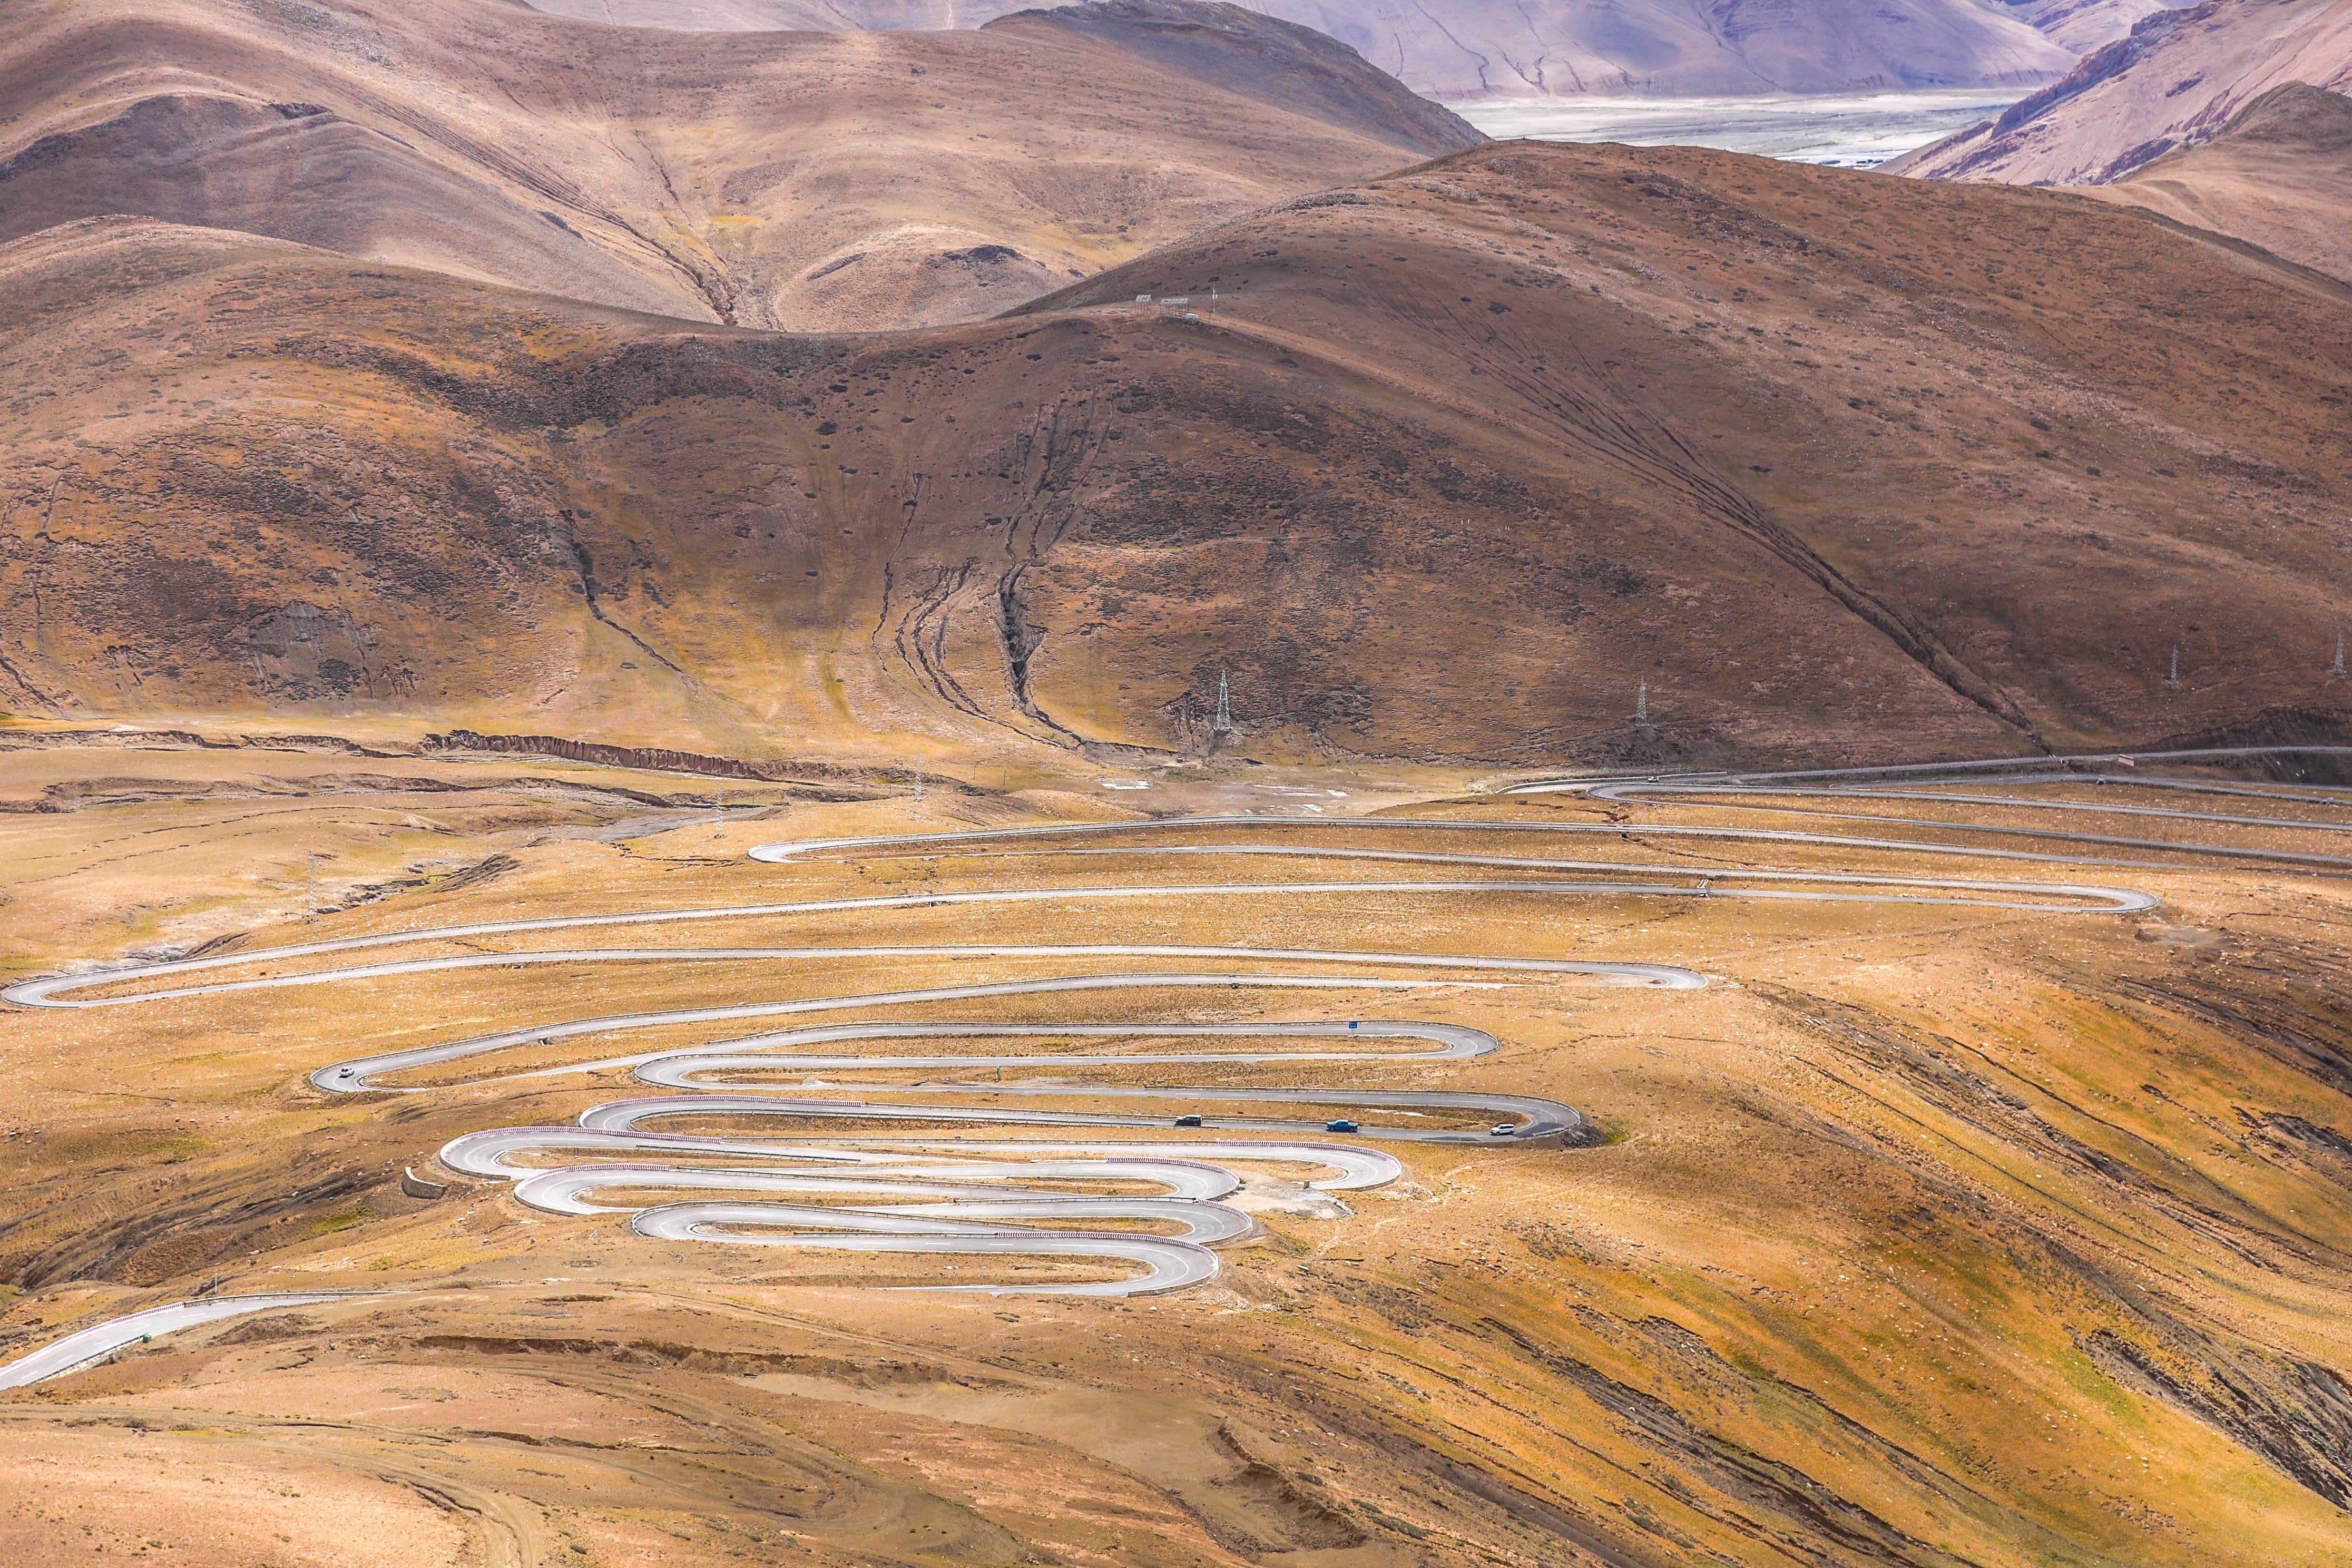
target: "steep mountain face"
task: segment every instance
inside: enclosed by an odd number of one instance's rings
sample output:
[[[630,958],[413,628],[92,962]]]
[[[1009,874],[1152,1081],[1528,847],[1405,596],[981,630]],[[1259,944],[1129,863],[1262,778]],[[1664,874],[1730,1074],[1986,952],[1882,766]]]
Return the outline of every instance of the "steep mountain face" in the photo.
[[[1884,172],[1945,179],[1989,180],[2033,184],[2098,184],[2122,179],[2178,148],[2209,141],[2259,96],[2294,81],[2337,91],[2352,87],[2352,0],[2207,0],[2206,4],[2146,16],[2126,37],[2087,55],[2063,80],[2015,104],[2001,116],[1885,164]]]
[[[895,733],[973,745],[1185,748],[1202,741],[1222,672],[1253,755],[1545,759],[1917,754],[2194,735],[2294,708],[2325,729],[2342,706],[2327,664],[2352,592],[2344,527],[2352,466],[2352,299],[2302,274],[2111,205],[2003,186],[1904,182],[1697,151],[1501,144],[1288,205],[1140,258],[1006,319],[879,337],[790,337],[657,321],[246,237],[122,218],[57,227],[1,250],[0,677],[25,712],[360,711],[717,750],[747,736],[853,757]],[[1646,685],[1650,726],[1626,722]]]
[[[2076,55],[2087,54],[2127,35],[2132,26],[2144,16],[2167,8],[2166,0],[2000,0],[2012,13]]]
[[[338,1],[292,7],[248,0],[29,0],[0,41],[0,239],[117,212],[249,233],[635,310],[784,329],[882,328],[982,317],[1233,214],[1474,143],[1477,133],[1367,68],[1320,73],[1302,111],[1198,79],[1219,47],[1252,49],[1234,78],[1265,68],[1263,46],[1210,28],[1190,38],[1192,64],[1171,70],[1127,47],[1117,30],[1027,26],[937,35],[690,36],[586,26],[489,0]]]
[[[2268,91],[2243,109],[2212,141],[2168,154],[2112,185],[2087,187],[2091,194],[2138,205],[2187,224],[2247,240],[2285,258],[2352,282],[2352,98],[2297,82]]]
[[[1451,0],[1442,7],[1408,0],[1265,0],[1248,8],[1328,33],[1419,93],[1448,101],[1596,93],[1711,95],[2045,82],[2064,75],[2074,52],[2004,7],[1967,0],[1730,0],[1698,7],[1658,0]],[[1034,0],[532,0],[543,10],[648,27],[971,27],[1025,7]]]

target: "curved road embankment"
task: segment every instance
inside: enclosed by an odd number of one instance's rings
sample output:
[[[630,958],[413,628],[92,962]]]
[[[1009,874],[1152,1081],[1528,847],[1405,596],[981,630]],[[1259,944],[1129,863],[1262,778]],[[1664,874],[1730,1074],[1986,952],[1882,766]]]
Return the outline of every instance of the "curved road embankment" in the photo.
[[[395,1294],[379,1291],[327,1291],[213,1297],[163,1305],[110,1320],[67,1335],[36,1352],[0,1366],[0,1389],[22,1387],[94,1364],[127,1346],[160,1336],[249,1313],[337,1300]]]

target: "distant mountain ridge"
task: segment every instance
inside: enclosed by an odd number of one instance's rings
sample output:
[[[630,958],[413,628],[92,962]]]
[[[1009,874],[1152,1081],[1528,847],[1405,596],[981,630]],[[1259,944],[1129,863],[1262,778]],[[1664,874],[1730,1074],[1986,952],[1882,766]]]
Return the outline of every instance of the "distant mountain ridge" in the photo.
[[[2210,141],[2258,97],[2294,81],[2337,92],[2352,89],[2352,0],[2209,0],[2203,5],[2154,13],[2136,23],[2129,35],[2085,57],[2064,79],[2015,104],[2000,116],[1887,163],[1883,172],[1946,179],[1986,180],[2025,184],[2097,184],[2121,180],[2171,152]]]
[[[2087,187],[2093,194],[2142,207],[2186,224],[2243,239],[2286,258],[2352,282],[2352,98],[2299,82],[2272,89],[2250,104],[2209,142],[2172,152],[2110,185]]]
[[[1259,0],[1250,9],[1331,36],[1423,96],[1449,102],[1599,94],[1710,96],[2046,83],[2065,76],[2077,53],[2035,26],[2030,14],[2050,10],[2081,31],[2097,31],[2112,15],[2116,31],[2144,0],[2031,0],[2018,8],[1987,0],[1719,0],[1699,6],[1662,0],[1452,0],[1441,6],[1412,0]],[[541,9],[616,25],[706,30],[864,28],[895,30],[977,27],[1040,0],[531,0]]]

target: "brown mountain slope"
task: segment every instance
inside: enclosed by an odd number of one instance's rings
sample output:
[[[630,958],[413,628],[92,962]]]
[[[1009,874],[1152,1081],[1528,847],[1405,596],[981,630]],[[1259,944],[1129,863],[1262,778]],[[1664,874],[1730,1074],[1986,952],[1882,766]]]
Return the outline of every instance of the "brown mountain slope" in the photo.
[[[2352,0],[2208,0],[2204,5],[2155,13],[2136,24],[2129,36],[2086,57],[2064,80],[2014,105],[2000,117],[1887,163],[1884,172],[1948,179],[1988,180],[2036,184],[2093,184],[2120,179],[2178,147],[2208,141],[2254,100],[2275,88],[2299,81],[2335,90],[2352,86]]]
[[[234,237],[126,222],[51,231],[0,252],[0,383],[9,386],[0,634],[13,706],[32,711],[354,710],[721,748],[745,740],[859,757],[890,733],[956,743],[1195,745],[1224,669],[1245,747],[1266,756],[1801,756],[2010,749],[2032,738],[2147,741],[2341,702],[2326,668],[2345,605],[2352,295],[2079,196],[1903,181],[1703,153],[1502,144],[1299,204],[1143,259],[1012,319],[880,339],[796,339],[663,323]],[[1215,286],[1226,310],[1204,321],[1125,301]],[[1625,723],[1645,682],[1653,731]]]
[[[882,327],[981,317],[1227,216],[1468,144],[1475,134],[1368,72],[1360,85],[1331,79],[1314,115],[1213,89],[1097,37],[1049,27],[942,35],[685,36],[587,26],[490,0],[338,1],[298,10],[236,0],[35,0],[0,40],[0,238],[113,212],[249,232],[636,310],[783,328]],[[1356,103],[1352,129],[1328,122],[1354,85],[1406,112],[1383,136],[1379,102]]]
[[[2185,223],[2249,240],[2280,256],[2352,280],[2352,98],[2297,82],[2265,93],[2244,109],[2210,142],[2170,153],[2111,185],[2085,187],[2092,194],[2139,205]]]
[[[1423,98],[1324,33],[1234,5],[1191,0],[1090,0],[1076,5],[1021,11],[988,25],[990,31],[1082,37],[1143,59],[1168,72],[1424,154],[1464,150],[1487,139],[1453,111]]]
[[[650,249],[593,243],[569,221],[520,183],[484,179],[315,103],[280,103],[207,92],[169,92],[100,109],[106,117],[35,140],[0,164],[0,232],[15,237],[76,217],[121,212],[283,237],[337,251],[676,315],[711,319],[711,304],[691,274],[661,265]]]
[[[1661,0],[1261,0],[1248,8],[1329,34],[1417,91],[1445,101],[1601,93],[1696,95],[1828,91],[1958,84],[2038,83],[2061,77],[2071,68],[2075,53],[2000,6],[1967,0],[1724,0],[1698,6]],[[533,0],[540,9],[639,26],[686,28],[971,27],[1037,4],[1039,0]]]

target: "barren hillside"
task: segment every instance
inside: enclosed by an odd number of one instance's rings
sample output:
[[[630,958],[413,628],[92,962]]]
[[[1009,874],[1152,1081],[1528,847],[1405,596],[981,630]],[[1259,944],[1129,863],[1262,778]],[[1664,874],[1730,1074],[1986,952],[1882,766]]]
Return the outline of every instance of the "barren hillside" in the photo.
[[[1455,113],[1413,93],[1400,81],[1324,33],[1234,5],[1194,0],[1092,0],[1088,4],[1018,13],[988,25],[989,32],[1051,39],[1086,39],[1121,58],[1139,58],[1161,70],[1188,78],[1217,94],[1230,93],[1423,153],[1458,151],[1486,139]]]
[[[1111,33],[1034,27],[931,35],[686,36],[589,26],[490,0],[341,1],[293,8],[245,0],[32,0],[0,38],[0,238],[83,217],[121,213],[278,237],[365,258],[674,316],[787,329],[881,328],[982,317],[1231,215],[1474,143],[1477,133],[1367,69],[1328,78],[1306,113],[1155,66]]]
[[[2340,291],[2085,198],[1793,167],[1723,153],[1506,144],[1303,202],[1145,258],[1006,320],[883,338],[795,338],[662,322],[255,239],[125,220],[56,229],[0,252],[0,371],[12,387],[0,639],[26,711],[299,710],[434,713],[494,730],[591,724],[618,738],[792,736],[820,751],[870,756],[877,734],[1180,750],[1198,742],[1223,670],[1248,743],[1267,754],[1524,759],[1624,754],[1641,686],[1671,755],[1987,751],[2085,736],[2146,742],[2340,702],[2326,671],[2344,603],[2352,305]]]

